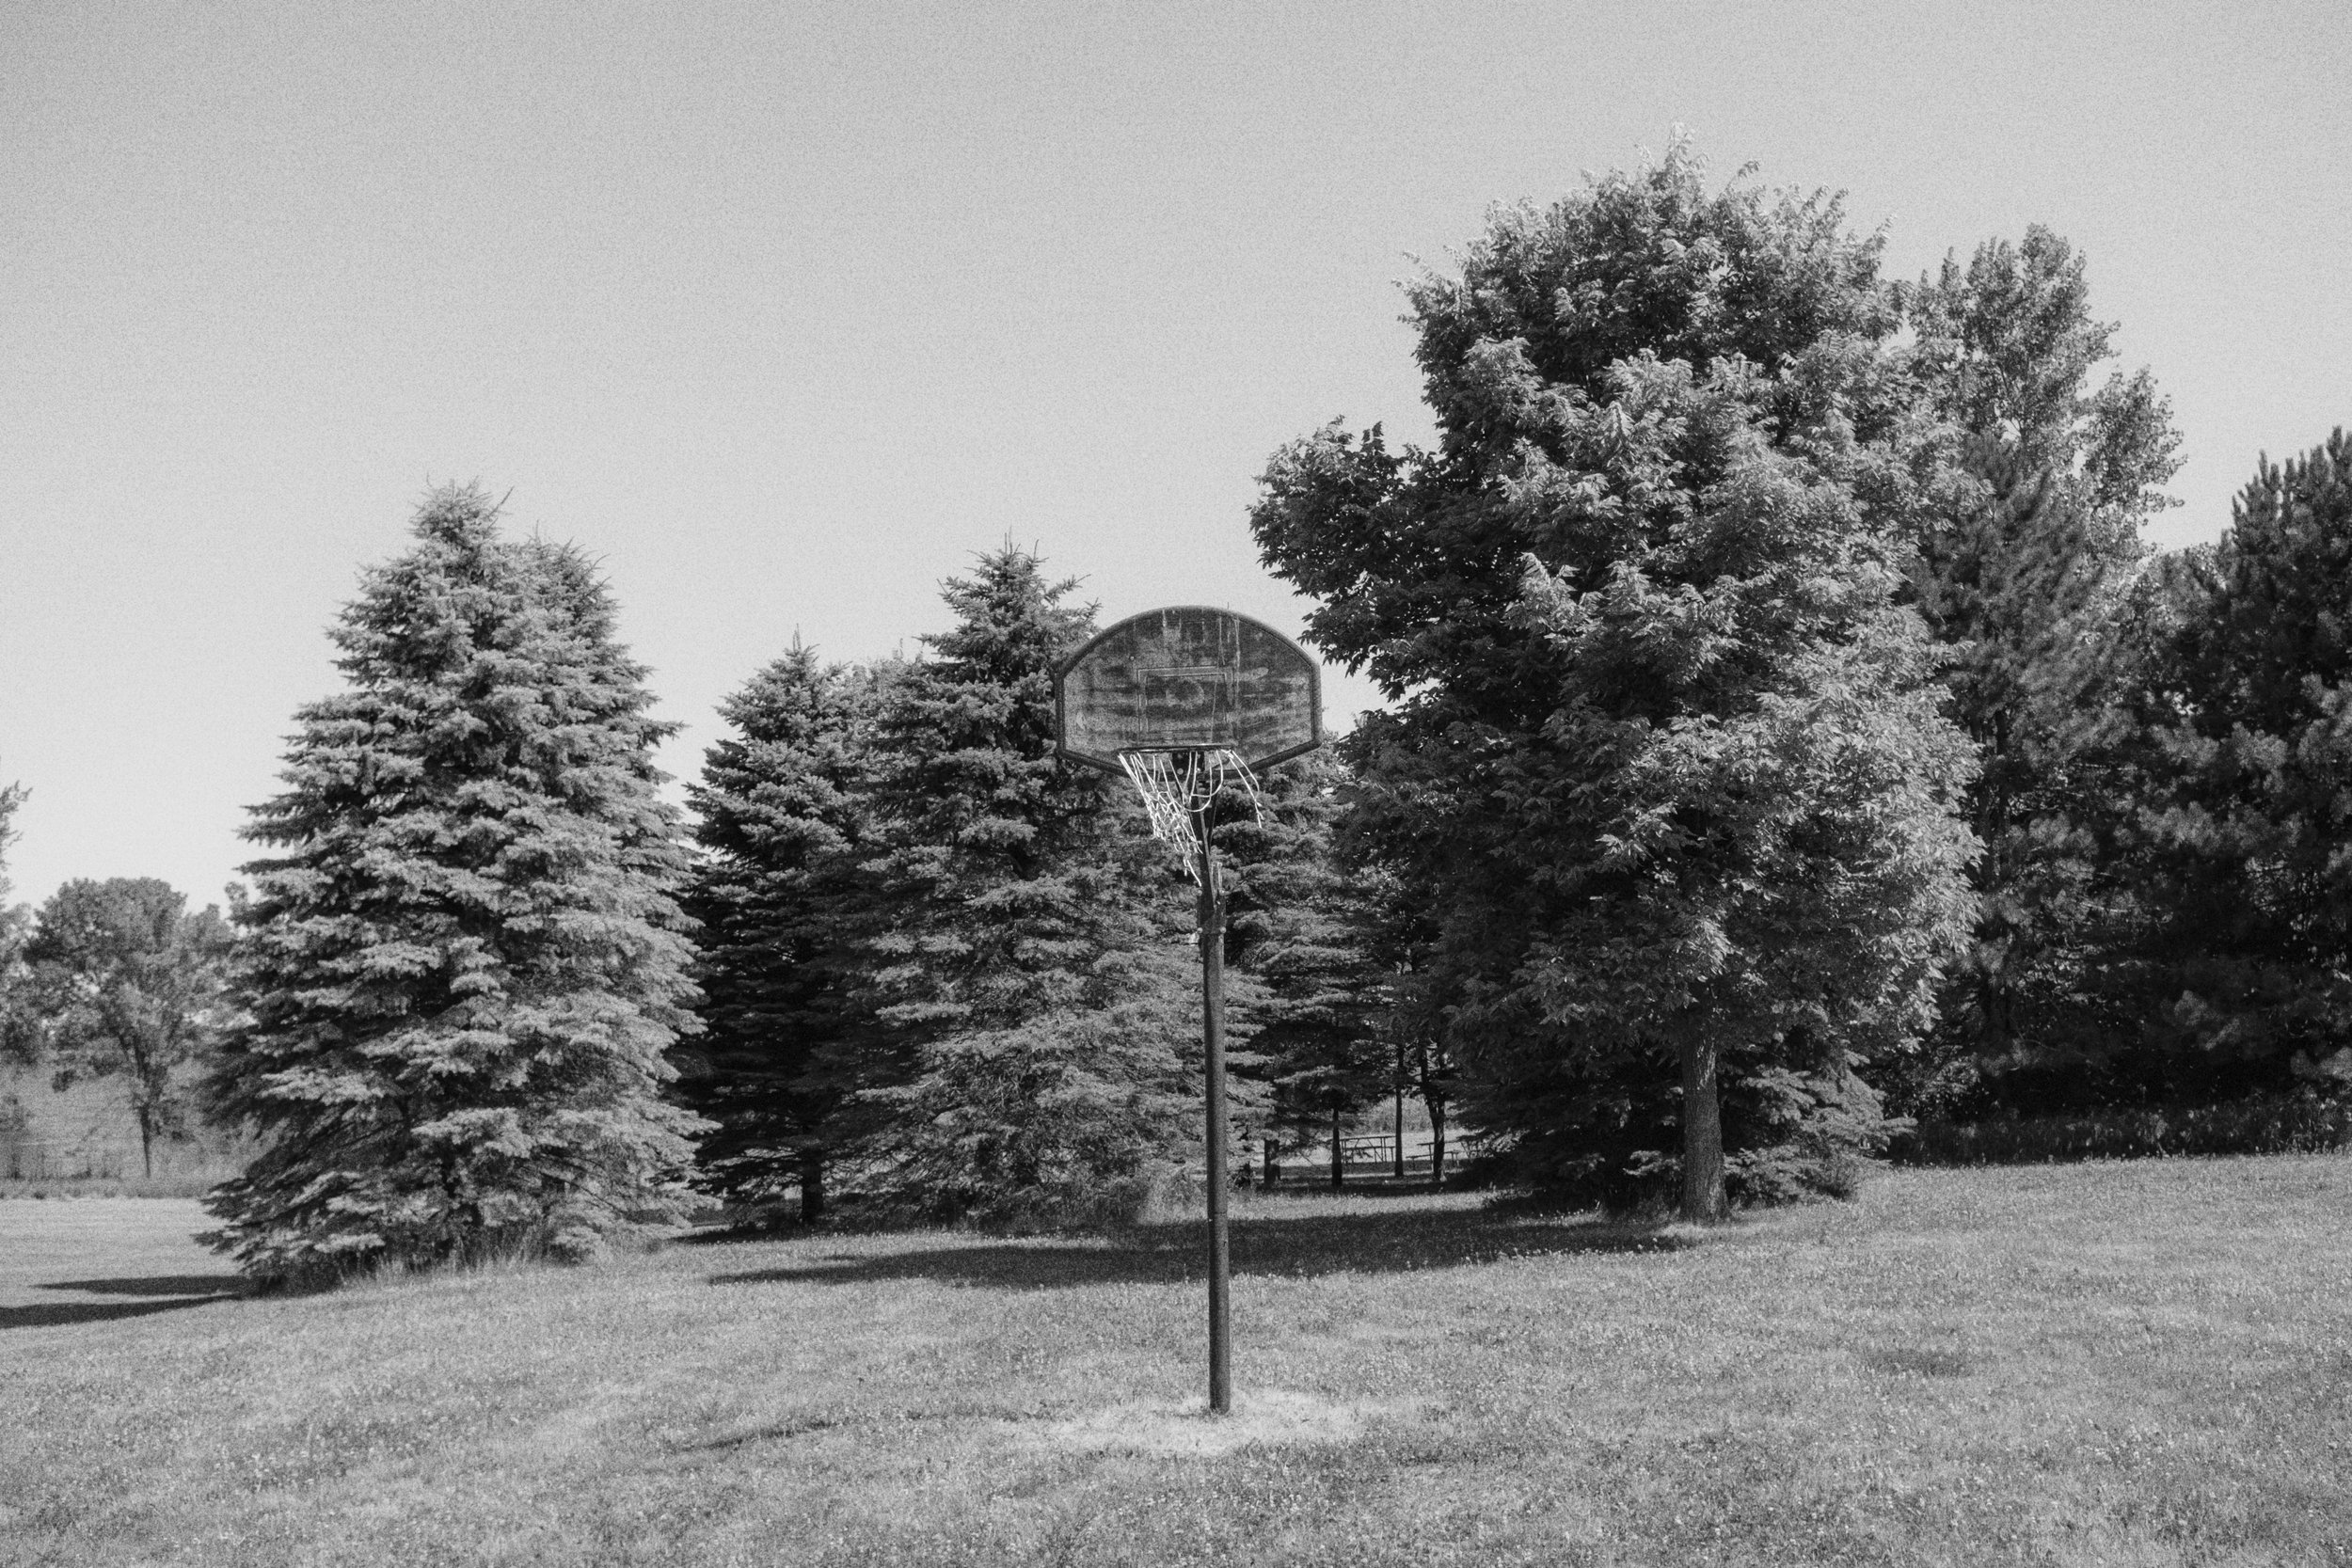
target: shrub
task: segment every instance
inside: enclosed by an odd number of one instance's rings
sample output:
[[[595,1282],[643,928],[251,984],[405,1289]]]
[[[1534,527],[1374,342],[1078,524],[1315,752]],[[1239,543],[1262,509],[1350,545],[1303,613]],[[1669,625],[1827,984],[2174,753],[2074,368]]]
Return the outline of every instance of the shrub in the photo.
[[[2222,1105],[2161,1108],[2108,1108],[2049,1116],[2007,1117],[1972,1123],[1924,1121],[1894,1140],[1888,1153],[1898,1164],[1946,1165],[2052,1163],[2086,1160],[2324,1151],[2352,1147],[2352,1104],[2306,1095],[2259,1098]]]

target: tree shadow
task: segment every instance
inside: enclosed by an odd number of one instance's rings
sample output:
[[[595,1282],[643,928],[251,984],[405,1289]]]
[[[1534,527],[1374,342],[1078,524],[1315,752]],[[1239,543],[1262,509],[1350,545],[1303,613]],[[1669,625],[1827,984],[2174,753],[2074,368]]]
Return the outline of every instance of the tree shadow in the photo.
[[[1646,1222],[1454,1212],[1327,1214],[1233,1220],[1229,1234],[1234,1275],[1312,1276],[1346,1272],[1391,1273],[1477,1264],[1527,1256],[1668,1252],[1692,1243]],[[853,1284],[902,1279],[925,1279],[1009,1290],[1045,1290],[1114,1283],[1175,1283],[1205,1275],[1206,1224],[1196,1221],[1137,1227],[1104,1240],[1009,1239],[873,1255],[834,1253],[807,1263],[710,1275],[711,1284],[786,1283]]]
[[[67,1291],[119,1300],[46,1303],[0,1308],[0,1331],[109,1321],[183,1309],[235,1298],[246,1293],[247,1282],[234,1273],[110,1278],[47,1282],[37,1288],[48,1291]]]
[[[243,1276],[234,1273],[205,1274],[109,1278],[51,1282],[37,1287],[41,1290],[76,1291],[89,1294],[147,1297],[176,1296],[211,1296],[244,1293],[247,1283]]]

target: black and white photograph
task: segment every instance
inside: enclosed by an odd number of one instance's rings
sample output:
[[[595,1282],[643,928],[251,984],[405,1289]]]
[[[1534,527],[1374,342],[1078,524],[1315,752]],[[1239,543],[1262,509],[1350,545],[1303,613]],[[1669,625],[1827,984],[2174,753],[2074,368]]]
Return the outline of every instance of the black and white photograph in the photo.
[[[2352,1568],[2352,16],[2324,0],[696,0],[0,1],[0,1568]]]

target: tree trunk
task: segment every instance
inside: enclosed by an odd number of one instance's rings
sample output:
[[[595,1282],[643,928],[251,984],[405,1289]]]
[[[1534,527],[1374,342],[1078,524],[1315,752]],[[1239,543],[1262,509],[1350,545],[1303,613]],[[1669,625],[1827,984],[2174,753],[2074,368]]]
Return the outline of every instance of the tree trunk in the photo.
[[[1707,1224],[1719,1223],[1728,1217],[1718,1077],[1719,1053],[1713,1041],[1693,1038],[1683,1047],[1682,1069],[1683,1177],[1680,1216],[1685,1221]]]
[[[152,1164],[152,1146],[154,1135],[154,1115],[151,1106],[140,1105],[137,1111],[137,1118],[141,1139],[144,1176],[151,1180],[153,1175]]]
[[[1335,1104],[1332,1114],[1331,1143],[1331,1163],[1330,1184],[1335,1190],[1343,1187],[1343,1153],[1342,1146],[1342,1113]]]
[[[799,1180],[801,1203],[801,1217],[803,1224],[813,1223],[821,1218],[824,1212],[823,1156],[820,1150],[803,1149],[799,1158]]]
[[[1432,1126],[1432,1151],[1431,1190],[1441,1190],[1446,1148],[1446,1129],[1441,1101],[1433,1097],[1424,1101],[1430,1112]]]

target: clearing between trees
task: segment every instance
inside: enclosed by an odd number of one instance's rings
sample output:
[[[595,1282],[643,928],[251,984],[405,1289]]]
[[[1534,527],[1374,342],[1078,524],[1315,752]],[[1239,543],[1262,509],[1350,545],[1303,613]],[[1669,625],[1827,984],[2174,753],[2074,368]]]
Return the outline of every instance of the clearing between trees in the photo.
[[[2352,1561],[2352,1159],[2305,1156],[1886,1173],[1856,1200],[1754,1214],[1723,1230],[1619,1226],[1461,1196],[1270,1197],[1240,1210],[1234,1234],[1237,1416],[1220,1428],[1200,1416],[1202,1300],[1195,1227],[1170,1224],[1109,1240],[925,1231],[675,1245],[594,1270],[533,1267],[379,1280],[316,1296],[207,1300],[235,1277],[180,1236],[204,1223],[195,1205],[166,1200],[0,1203],[0,1560],[11,1563],[2318,1563]]]

